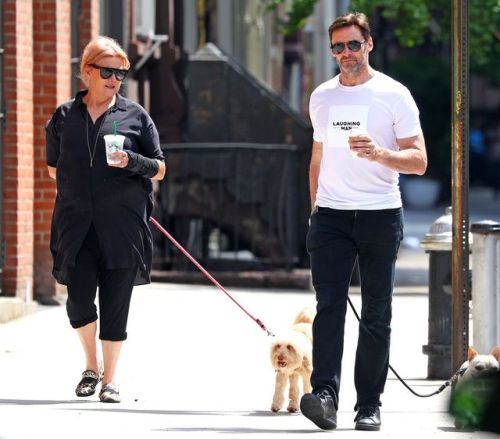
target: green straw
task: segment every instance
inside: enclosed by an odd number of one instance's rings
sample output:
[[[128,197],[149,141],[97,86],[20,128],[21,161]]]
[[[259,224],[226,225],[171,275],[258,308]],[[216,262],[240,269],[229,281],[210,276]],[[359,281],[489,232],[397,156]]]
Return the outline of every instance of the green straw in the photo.
[[[117,122],[115,119],[114,124],[114,134],[116,137],[117,133]]]

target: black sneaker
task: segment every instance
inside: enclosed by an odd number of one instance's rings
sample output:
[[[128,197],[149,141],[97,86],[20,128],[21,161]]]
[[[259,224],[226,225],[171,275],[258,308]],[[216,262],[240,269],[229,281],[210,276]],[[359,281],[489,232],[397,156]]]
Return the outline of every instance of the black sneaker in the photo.
[[[357,414],[354,420],[356,424],[355,425],[355,430],[376,431],[380,431],[381,421],[380,410],[378,406],[361,406],[358,410]]]
[[[318,427],[324,430],[334,430],[337,426],[336,408],[333,397],[328,392],[323,390],[323,391],[316,393],[308,393],[303,395],[300,402],[300,408],[302,413]]]

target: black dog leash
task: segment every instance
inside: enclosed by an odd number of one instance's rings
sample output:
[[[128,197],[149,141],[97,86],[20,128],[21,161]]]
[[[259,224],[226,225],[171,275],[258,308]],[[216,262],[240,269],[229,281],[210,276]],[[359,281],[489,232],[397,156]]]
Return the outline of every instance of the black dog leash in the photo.
[[[242,311],[256,323],[258,324],[260,328],[266,332],[268,336],[275,336],[271,331],[270,332],[264,324],[260,319],[256,318],[252,315],[237,301],[231,295],[195,258],[174,239],[172,235],[167,232],[158,222],[154,217],[150,217],[149,221],[165,236],[170,240],[175,247],[179,250],[202,272],[209,280],[232,300]]]
[[[413,390],[405,381],[395,370],[390,364],[388,366],[391,371],[406,388],[413,394],[418,397],[425,398],[430,397],[436,395],[440,393],[450,385],[455,383],[459,377],[463,375],[466,369],[465,368],[461,368],[454,373],[450,379],[446,381],[435,391],[429,394],[420,394]],[[357,320],[361,323],[361,320],[356,310],[349,297],[348,296],[348,301],[351,308]]]

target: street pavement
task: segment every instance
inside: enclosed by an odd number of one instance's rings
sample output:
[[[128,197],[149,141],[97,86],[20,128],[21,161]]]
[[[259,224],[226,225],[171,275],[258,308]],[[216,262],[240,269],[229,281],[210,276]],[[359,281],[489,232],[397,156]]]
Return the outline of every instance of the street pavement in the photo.
[[[457,431],[447,411],[450,389],[430,398],[416,398],[390,372],[382,400],[382,428],[380,432],[359,432],[354,430],[355,391],[353,381],[353,368],[357,334],[357,323],[351,311],[347,312],[342,380],[337,431],[322,432],[300,414],[272,413],[270,409],[274,386],[274,375],[269,358],[270,337],[229,299],[212,285],[189,285],[154,283],[134,289],[128,328],[129,336],[124,345],[117,378],[123,400],[122,404],[102,404],[96,395],[88,398],[76,398],[74,390],[84,366],[84,360],[76,334],[68,324],[64,306],[39,306],[36,312],[0,326],[0,439],[63,438],[173,438],[234,437],[245,435],[256,437],[311,437],[325,434],[351,438],[373,436],[380,438],[492,438],[498,436],[482,432]],[[428,316],[427,271],[428,257],[418,244],[432,222],[444,212],[443,207],[427,211],[406,211],[406,235],[398,260],[398,273],[393,305],[391,364],[416,392],[426,394],[435,391],[443,381],[427,380],[427,357],[422,354],[422,345],[427,344]],[[278,335],[290,327],[295,315],[305,306],[314,307],[314,295],[311,291],[229,288],[230,293],[252,314]],[[500,219],[498,205],[476,201],[471,210],[471,219]],[[359,288],[352,287],[351,296],[356,309],[360,308]]]
[[[329,433],[322,432],[300,414],[271,413],[270,408],[274,385],[274,374],[269,361],[269,346],[272,339],[214,286],[152,283],[135,289],[129,322],[129,337],[124,346],[117,379],[123,399],[122,404],[105,404],[98,402],[97,396],[81,399],[73,393],[84,363],[76,335],[67,322],[64,307],[40,307],[36,313],[0,326],[0,439],[113,437],[156,438],[164,437],[181,438],[250,435],[261,437],[302,437],[313,434],[329,434],[352,438],[371,434],[377,437],[462,438],[485,438],[494,436],[479,432],[461,432],[454,429],[452,420],[447,413],[449,389],[437,396],[424,399],[413,396],[390,373],[382,403],[382,430],[378,432],[358,432],[353,429],[355,394],[353,382],[353,365],[358,326],[351,312],[347,314],[346,336],[337,430]],[[394,297],[391,364],[418,393],[431,393],[442,381],[426,381],[427,358],[422,354],[422,346],[427,340],[428,295],[400,293]],[[314,306],[314,293],[302,291],[231,289],[231,294],[252,314],[278,335],[289,327],[296,313],[305,306]],[[352,294],[354,304],[359,309],[359,294]]]

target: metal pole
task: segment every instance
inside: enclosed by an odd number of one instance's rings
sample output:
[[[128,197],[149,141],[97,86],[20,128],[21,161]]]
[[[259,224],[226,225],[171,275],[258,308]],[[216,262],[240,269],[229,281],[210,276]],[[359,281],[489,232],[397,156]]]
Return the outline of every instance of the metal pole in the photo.
[[[470,295],[469,272],[469,229],[468,206],[469,182],[469,142],[468,138],[469,128],[469,96],[468,91],[469,81],[468,32],[468,0],[452,0],[452,149],[452,213],[453,219],[452,232],[452,360],[453,370],[457,370],[467,357],[469,309],[468,302]]]
[[[4,149],[4,135],[5,113],[3,86],[4,84],[4,38],[4,4],[3,0],[0,0],[0,294],[1,296],[3,283],[2,278],[2,273],[5,260],[5,248],[3,232],[3,204],[4,200],[3,193],[4,181],[3,183],[4,176],[3,167],[4,159],[3,161]]]

